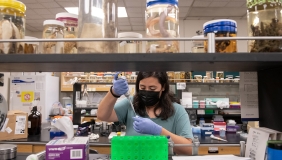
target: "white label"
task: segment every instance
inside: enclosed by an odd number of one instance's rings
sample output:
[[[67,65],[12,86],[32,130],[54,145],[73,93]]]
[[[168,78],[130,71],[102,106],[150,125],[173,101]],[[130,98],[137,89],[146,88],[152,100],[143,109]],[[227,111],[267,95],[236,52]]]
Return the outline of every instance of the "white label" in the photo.
[[[212,134],[212,132],[205,132],[205,134]]]
[[[7,127],[5,130],[10,134],[12,131],[10,127]]]
[[[1,132],[5,132],[5,130],[7,126],[9,119],[10,118],[6,118],[5,122],[1,130]]]
[[[218,151],[218,147],[209,147],[209,151],[214,151],[212,152],[217,151]]]
[[[31,128],[31,121],[28,121],[28,128]]]
[[[82,149],[74,149],[70,151],[71,155],[70,154],[70,159],[82,159]]]
[[[127,44],[127,42],[126,41],[122,41],[121,43],[120,41],[120,47],[121,47]]]
[[[16,121],[15,130],[15,134],[25,134],[26,130],[25,132],[26,122],[27,121],[26,116],[16,116]]]
[[[176,88],[177,86],[177,90],[182,90],[186,89],[186,83],[177,83]]]

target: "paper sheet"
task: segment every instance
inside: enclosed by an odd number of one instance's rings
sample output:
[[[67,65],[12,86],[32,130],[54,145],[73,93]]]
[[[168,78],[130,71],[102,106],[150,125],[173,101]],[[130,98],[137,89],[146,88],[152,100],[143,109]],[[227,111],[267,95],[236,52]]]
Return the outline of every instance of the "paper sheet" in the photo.
[[[269,139],[270,134],[261,130],[254,128],[250,128],[248,135],[246,149],[245,153],[245,157],[250,157],[251,159],[260,160],[264,160],[265,158],[266,148],[267,142]]]
[[[247,121],[256,120],[259,118],[258,105],[258,87],[257,76],[257,72],[240,72],[240,81],[239,88],[240,92],[241,110],[241,117],[244,121],[245,118]]]

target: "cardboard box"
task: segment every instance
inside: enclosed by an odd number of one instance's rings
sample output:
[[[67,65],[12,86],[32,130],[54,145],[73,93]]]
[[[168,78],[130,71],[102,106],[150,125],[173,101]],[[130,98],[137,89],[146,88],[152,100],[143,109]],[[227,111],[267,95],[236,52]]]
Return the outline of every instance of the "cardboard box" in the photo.
[[[58,137],[59,138],[56,137],[46,144],[46,154],[45,159],[48,160],[68,160],[72,159],[79,160],[88,160],[89,158],[89,138],[87,137],[75,137],[71,140],[69,142],[66,138]]]
[[[28,136],[28,113],[16,110],[12,110],[14,111],[8,111],[6,120],[0,132],[0,140],[9,140],[16,139],[27,138]]]

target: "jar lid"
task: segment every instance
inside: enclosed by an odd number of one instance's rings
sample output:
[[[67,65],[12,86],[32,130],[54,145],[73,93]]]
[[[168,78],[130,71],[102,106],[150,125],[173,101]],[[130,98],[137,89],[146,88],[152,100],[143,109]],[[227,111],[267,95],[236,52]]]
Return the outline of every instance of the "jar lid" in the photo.
[[[219,19],[215,20],[209,21],[203,24],[203,29],[208,28],[215,26],[228,26],[237,27],[237,22],[235,20],[227,19]]]
[[[19,1],[13,0],[1,0],[0,3],[0,7],[6,7],[13,8],[20,11],[21,12],[25,13],[26,9],[26,8],[25,4]]]
[[[63,27],[65,27],[64,23],[60,21],[56,20],[46,20],[43,22],[43,26],[48,25],[57,25]]]
[[[177,5],[178,7],[178,0],[147,0],[147,7],[158,4],[166,4]]]
[[[219,32],[228,32],[235,33],[237,32],[237,28],[236,27],[226,26],[216,26],[209,28],[205,28],[204,31],[205,35],[207,33],[211,33],[216,32],[214,33]]]
[[[17,150],[17,146],[16,145],[8,144],[0,144],[0,154],[5,154],[13,152],[16,152]]]
[[[199,100],[193,100],[193,102],[199,102]]]
[[[56,17],[57,20],[61,18],[72,18],[76,20],[78,20],[78,15],[66,12],[60,12],[62,13],[57,13],[55,17]]]
[[[268,147],[272,148],[273,149],[282,150],[282,141],[274,141],[272,142],[268,142]]]
[[[142,38],[143,37],[142,34],[134,32],[123,32],[118,34],[118,38]]]
[[[25,36],[24,39],[36,39],[37,40],[39,38],[29,36]],[[32,44],[39,45],[39,42],[25,42],[28,44]]]

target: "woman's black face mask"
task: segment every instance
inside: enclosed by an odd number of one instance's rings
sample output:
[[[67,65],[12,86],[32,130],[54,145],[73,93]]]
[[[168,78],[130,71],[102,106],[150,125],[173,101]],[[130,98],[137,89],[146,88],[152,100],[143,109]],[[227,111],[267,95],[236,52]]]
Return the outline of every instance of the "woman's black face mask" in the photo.
[[[158,103],[160,99],[159,96],[160,92],[150,91],[143,90],[139,90],[139,93],[138,93],[141,98],[141,99],[145,105],[146,106],[153,106]]]

